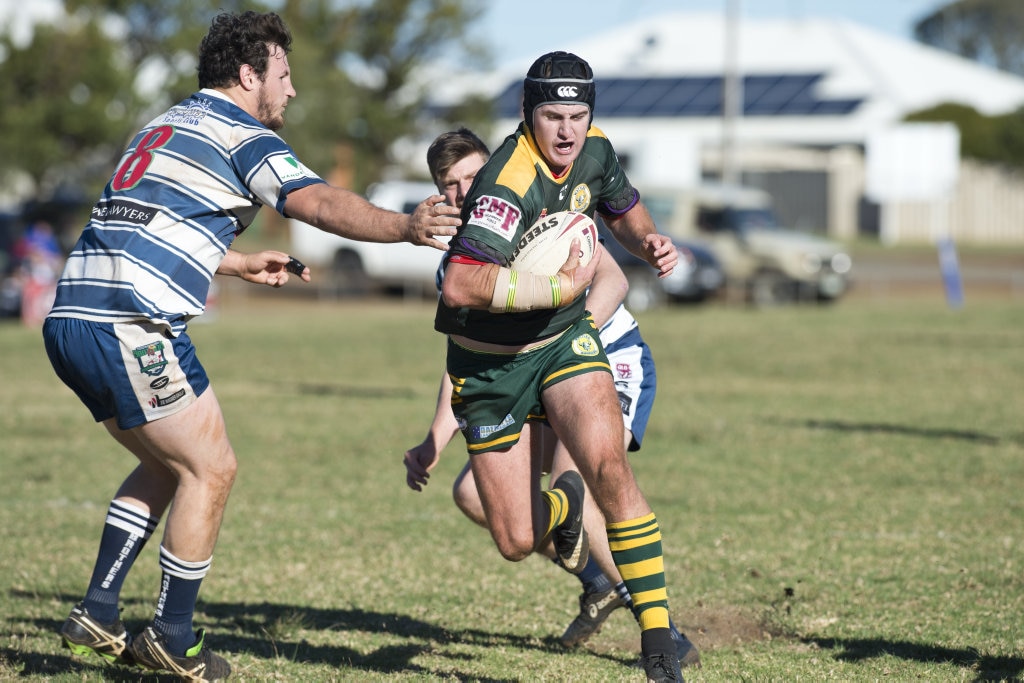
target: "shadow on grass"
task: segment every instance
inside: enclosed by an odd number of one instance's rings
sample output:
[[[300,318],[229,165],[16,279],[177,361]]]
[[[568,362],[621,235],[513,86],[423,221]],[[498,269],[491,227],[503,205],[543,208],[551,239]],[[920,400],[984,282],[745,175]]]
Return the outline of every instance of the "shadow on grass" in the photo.
[[[872,422],[862,423],[849,422],[836,420],[821,420],[809,419],[801,421],[791,421],[791,424],[808,428],[846,432],[882,433],[926,438],[943,439],[956,439],[988,445],[999,445],[1003,439],[984,433],[967,430],[943,429],[933,429],[902,425]],[[1024,436],[1017,436],[1011,440],[1015,441],[1024,441]]]
[[[28,652],[0,646],[0,660],[14,665],[13,669],[23,667],[19,677],[42,676],[53,676],[72,673],[101,677],[105,681],[116,683],[171,683],[181,679],[168,675],[146,674],[137,668],[108,664],[98,656],[83,659],[70,656]]]
[[[955,649],[905,641],[895,641],[882,639],[802,638],[802,642],[815,645],[823,650],[832,650],[837,660],[855,663],[864,660],[887,656],[925,663],[949,663],[975,672],[974,681],[1021,681],[1024,673],[1024,658],[1007,656],[986,656],[973,648]]]
[[[285,659],[291,662],[341,667],[379,674],[405,673],[497,683],[519,680],[515,678],[483,678],[447,668],[435,671],[415,663],[415,659],[423,654],[444,658],[449,664],[473,660],[473,654],[448,652],[438,649],[453,644],[486,648],[506,648],[562,655],[566,652],[554,636],[540,638],[495,630],[450,629],[401,614],[375,612],[358,609],[336,609],[266,603],[200,602],[197,609],[197,623],[216,633],[214,649],[230,658],[231,652],[268,660]],[[12,663],[15,668],[23,667],[22,677],[73,672],[102,671],[105,679],[115,681],[139,681],[139,669],[108,666],[99,657],[79,658],[0,647],[0,660]],[[291,633],[299,630],[364,632],[408,639],[405,643],[382,645],[367,654],[345,646],[314,644],[302,638],[296,640]],[[64,618],[31,619],[37,629],[54,634],[55,641]],[[597,657],[629,667],[636,659],[592,653]],[[66,603],[68,611],[78,596],[60,595],[54,597]],[[38,599],[36,595],[11,591],[13,598]],[[161,681],[174,679],[151,675],[145,681]],[[130,632],[140,629],[142,624],[125,623]],[[126,599],[125,604],[150,603],[141,599]]]
[[[362,387],[349,385],[320,383],[298,383],[293,387],[297,393],[303,395],[330,396],[340,396],[346,398],[376,399],[383,398],[414,398],[416,394],[405,387],[390,387],[386,386],[370,387]]]

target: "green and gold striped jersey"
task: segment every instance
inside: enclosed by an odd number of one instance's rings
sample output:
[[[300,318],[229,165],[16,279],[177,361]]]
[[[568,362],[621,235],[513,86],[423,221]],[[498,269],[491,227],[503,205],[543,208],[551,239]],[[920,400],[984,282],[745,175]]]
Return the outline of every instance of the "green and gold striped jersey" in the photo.
[[[621,166],[610,142],[599,128],[591,126],[579,156],[561,177],[554,177],[525,124],[521,123],[516,132],[507,138],[480,170],[463,204],[461,217],[463,222],[444,260],[487,262],[507,266],[525,232],[541,217],[568,210],[583,212],[593,218],[596,211],[608,215],[624,213],[636,203],[638,196]],[[447,334],[457,334],[481,341],[503,344],[519,344],[549,337],[567,328],[584,314],[585,298],[581,297],[566,306],[519,313],[492,313],[488,311],[449,307],[439,298],[434,329]]]

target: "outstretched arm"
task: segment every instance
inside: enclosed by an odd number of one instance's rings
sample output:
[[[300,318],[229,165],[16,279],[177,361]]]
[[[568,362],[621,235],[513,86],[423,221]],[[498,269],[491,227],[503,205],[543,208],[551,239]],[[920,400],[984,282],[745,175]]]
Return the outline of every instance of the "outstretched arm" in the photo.
[[[274,287],[281,287],[289,281],[289,274],[287,267],[291,256],[282,252],[270,250],[248,254],[229,249],[217,270],[217,274],[239,277],[246,281],[258,284],[264,284]],[[311,280],[310,272],[307,266],[298,277],[307,282]]]
[[[303,221],[325,231],[352,239],[371,242],[406,242],[447,250],[447,244],[436,239],[437,236],[453,236],[461,222],[458,208],[444,204],[443,195],[434,195],[419,204],[412,214],[397,213],[377,207],[358,194],[333,186],[321,183],[304,187],[287,194],[284,210],[286,215]]]
[[[459,430],[451,406],[452,382],[447,372],[442,375],[434,417],[429,431],[423,442],[404,453],[404,461],[407,471],[407,486],[416,491],[420,491],[427,485],[431,471],[436,465],[442,452]]]
[[[619,243],[636,256],[644,260],[658,271],[659,278],[664,278],[671,274],[678,261],[678,253],[670,238],[658,233],[654,222],[645,206],[638,201],[627,213],[617,216],[601,216]]]

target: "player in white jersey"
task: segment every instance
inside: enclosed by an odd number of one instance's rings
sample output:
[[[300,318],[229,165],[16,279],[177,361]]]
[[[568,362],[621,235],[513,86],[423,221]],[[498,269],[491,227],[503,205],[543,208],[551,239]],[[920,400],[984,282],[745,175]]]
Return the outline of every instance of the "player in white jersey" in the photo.
[[[599,336],[608,356],[622,411],[625,431],[625,445],[628,451],[639,451],[657,389],[653,357],[639,330],[636,320],[621,303],[629,286],[625,275],[608,253],[601,260],[587,295],[587,306],[599,328]],[[615,609],[633,604],[614,562],[606,539],[604,518],[588,491],[585,498],[583,523],[591,537],[590,557],[582,571],[576,574],[582,585],[579,613],[559,639],[565,647],[575,647],[600,630],[604,622]],[[460,207],[478,171],[489,157],[489,149],[472,131],[463,128],[439,135],[428,150],[427,161],[434,182],[449,204]],[[418,492],[425,485],[443,450],[459,431],[451,406],[452,382],[446,372],[442,377],[435,414],[426,438],[404,454],[408,486]],[[532,436],[553,482],[568,469],[576,469],[570,454],[549,428],[541,428]],[[452,486],[455,504],[473,521],[486,528],[487,522],[470,465],[468,461]],[[681,662],[686,666],[699,666],[699,653],[689,640],[672,625],[671,630]],[[549,542],[536,550],[556,562],[554,546]]]
[[[70,255],[42,335],[55,372],[76,393],[99,423],[139,461],[109,506],[93,573],[84,599],[74,607],[60,631],[65,645],[77,654],[97,653],[105,658],[170,672],[183,680],[217,680],[229,675],[230,665],[204,646],[205,632],[194,630],[193,616],[200,585],[208,570],[237,465],[219,404],[186,330],[189,321],[203,312],[212,277],[220,273],[279,288],[289,280],[289,271],[309,282],[309,270],[277,250],[245,255],[230,248],[264,205],[332,233],[367,241],[412,243],[446,249],[435,237],[455,234],[457,209],[444,206],[440,195],[427,199],[409,216],[379,209],[354,193],[330,186],[301,163],[275,131],[284,125],[284,111],[294,92],[287,58],[292,35],[276,13],[218,14],[199,48],[198,77],[200,90],[149,123],[130,142]],[[168,511],[158,559],[164,575],[153,621],[132,638],[119,618],[119,598],[124,579],[164,512]]]

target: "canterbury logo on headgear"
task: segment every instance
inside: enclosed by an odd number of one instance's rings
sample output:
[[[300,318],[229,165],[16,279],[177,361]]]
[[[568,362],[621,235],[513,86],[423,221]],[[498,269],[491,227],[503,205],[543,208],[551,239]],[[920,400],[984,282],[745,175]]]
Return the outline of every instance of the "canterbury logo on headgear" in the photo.
[[[577,88],[574,86],[561,86],[557,89],[557,93],[559,97],[568,98],[575,98],[577,95]]]

